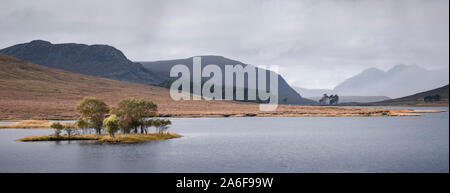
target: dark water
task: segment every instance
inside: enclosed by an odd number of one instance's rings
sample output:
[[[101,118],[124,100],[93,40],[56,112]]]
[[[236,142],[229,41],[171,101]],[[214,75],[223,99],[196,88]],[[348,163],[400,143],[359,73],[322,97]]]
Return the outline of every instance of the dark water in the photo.
[[[86,142],[19,142],[14,140],[27,135],[49,134],[53,130],[40,130],[6,129],[0,130],[0,172],[449,172],[449,113],[438,113],[415,117],[307,117],[261,118],[257,117],[237,118],[197,118],[173,119],[172,131],[182,134],[184,138],[127,145],[111,145]]]

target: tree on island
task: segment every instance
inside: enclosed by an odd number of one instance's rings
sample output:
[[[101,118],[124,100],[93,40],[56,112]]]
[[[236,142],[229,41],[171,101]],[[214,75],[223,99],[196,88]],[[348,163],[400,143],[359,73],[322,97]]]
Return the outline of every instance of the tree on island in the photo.
[[[59,136],[60,134],[62,129],[64,128],[63,125],[58,122],[53,122],[50,127],[55,130],[55,136]]]
[[[112,113],[118,116],[120,121],[119,122],[121,128],[124,133],[130,133],[132,129],[136,134],[139,128],[141,133],[147,132],[146,129],[149,125],[146,119],[156,116],[157,109],[157,105],[150,101],[144,99],[128,98],[120,101],[117,107],[112,109]]]
[[[144,121],[143,129],[146,134],[148,132],[148,128],[156,125],[156,122],[160,121],[158,120],[160,119],[153,118],[149,119],[148,119]]]
[[[55,131],[55,136],[59,137],[61,133],[62,130],[64,130],[67,134],[69,138],[73,135],[72,134],[76,132],[76,129],[74,125],[75,124],[67,123],[62,124],[58,122],[53,122],[50,127],[54,129]]]
[[[440,101],[441,97],[439,94],[435,94],[437,95],[433,95],[433,99],[436,101]]]
[[[337,105],[339,102],[339,96],[337,94],[328,96],[327,94],[324,94],[322,98],[319,101],[320,104],[325,105]]]
[[[172,122],[168,119],[164,120],[161,120],[160,130],[160,134],[163,134],[165,131],[166,133],[169,127],[170,124],[171,126]]]
[[[323,94],[323,96],[319,101],[319,103],[323,105],[324,104],[328,104],[329,102],[329,98],[327,94]]]
[[[76,128],[74,124],[68,123],[66,123],[62,125],[64,130],[65,130],[69,138],[70,138],[72,134],[76,132]]]
[[[424,99],[424,100],[426,103],[431,102],[440,101],[441,96],[438,94],[436,94],[434,95],[425,96]]]
[[[153,121],[153,127],[154,125],[157,129],[157,131],[159,134],[163,134],[169,127],[168,125],[171,125],[171,121],[167,119],[163,120],[165,119],[157,119]]]
[[[337,105],[339,101],[339,97],[336,93],[335,95],[331,95],[330,98],[330,105]]]
[[[79,119],[75,122],[74,126],[79,129],[82,130],[83,133],[87,133],[86,131],[89,127],[89,126],[88,122],[83,119]]]
[[[104,128],[105,126],[105,131],[109,133],[111,137],[115,138],[114,134],[119,130],[119,118],[115,115],[114,114],[108,117],[109,118],[104,119],[103,124]]]
[[[90,127],[95,129],[97,133],[97,134],[101,134],[102,127],[104,118],[109,112],[109,107],[101,100],[96,98],[86,97],[78,104],[76,108],[79,112],[81,116],[81,119],[89,121],[88,122]]]
[[[102,100],[94,98],[85,98],[78,104],[76,108],[80,113],[80,118],[74,123],[65,123],[53,122],[51,126],[55,131],[55,135],[25,137],[19,141],[43,141],[66,140],[97,140],[101,142],[124,143],[130,143],[154,140],[175,138],[181,136],[174,133],[167,133],[171,120],[156,118],[157,112],[157,105],[148,100],[131,98],[120,101],[117,107],[110,109]],[[94,129],[98,135],[80,135],[78,130],[85,130],[89,129]],[[154,134],[147,135],[148,127],[156,126],[157,132]],[[120,136],[115,136],[119,129],[123,131]],[[65,131],[67,135],[61,136],[61,131]],[[110,137],[106,135],[100,135],[105,131]],[[139,127],[142,134],[137,134]],[[129,134],[133,129],[136,134]],[[109,112],[112,114],[107,116]]]

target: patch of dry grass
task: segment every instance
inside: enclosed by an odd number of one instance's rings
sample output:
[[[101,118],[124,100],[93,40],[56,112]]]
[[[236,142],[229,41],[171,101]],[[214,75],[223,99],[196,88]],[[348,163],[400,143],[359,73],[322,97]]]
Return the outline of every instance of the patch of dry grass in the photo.
[[[0,125],[0,128],[50,128],[51,123],[49,122],[51,121],[43,120],[22,120],[22,121],[15,123],[8,124],[2,125]]]
[[[311,106],[281,105],[274,111],[259,111],[259,104],[232,101],[204,100],[175,101],[171,99],[168,89],[159,87],[102,78],[78,74],[50,68],[26,62],[0,54],[0,120],[48,119],[73,120],[79,117],[75,109],[76,104],[86,97],[93,97],[101,99],[111,106],[116,105],[120,100],[131,97],[144,98],[152,101],[158,105],[158,112],[160,116],[171,117],[232,117],[255,116],[269,116],[273,117],[282,116],[395,116],[401,113],[409,113],[408,110],[396,110],[373,108],[324,106]]]
[[[62,135],[58,136],[54,135],[34,136],[30,136],[19,139],[19,141],[27,142],[40,141],[55,141],[78,140],[94,140],[101,143],[136,143],[148,141],[161,140],[165,140],[169,139],[182,137],[183,136],[172,132],[162,133],[162,134],[158,133],[138,134],[117,134],[114,138],[106,134],[98,135],[92,134],[72,135],[69,139],[68,135]]]
[[[19,139],[19,141],[27,142],[32,141],[55,141],[74,140],[98,140],[102,138],[103,137],[102,135],[84,134],[82,135],[72,135],[69,139],[68,135],[62,135],[58,136],[54,135],[34,136],[29,136]]]
[[[170,132],[166,133],[158,134],[160,133],[137,134],[117,134],[114,138],[108,135],[103,136],[102,138],[98,140],[98,142],[117,143],[135,143],[148,141],[163,140],[182,137],[182,136],[176,133]]]

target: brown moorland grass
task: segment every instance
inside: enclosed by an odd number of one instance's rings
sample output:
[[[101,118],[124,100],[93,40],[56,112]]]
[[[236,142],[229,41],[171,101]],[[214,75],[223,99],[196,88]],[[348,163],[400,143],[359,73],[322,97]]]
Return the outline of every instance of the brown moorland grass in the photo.
[[[4,124],[0,125],[0,128],[49,128],[51,124],[50,121],[44,120],[23,120],[16,123],[6,124]]]
[[[19,141],[25,142],[48,141],[59,141],[82,140],[89,140],[98,142],[103,143],[136,143],[150,141],[160,140],[164,140],[182,137],[183,136],[172,132],[162,133],[162,134],[158,133],[138,134],[116,134],[114,138],[106,134],[97,135],[95,134],[83,134],[73,135],[69,138],[68,135],[62,135],[58,136],[54,135],[34,136],[29,136],[19,139]]]
[[[129,97],[144,98],[152,101],[158,105],[158,112],[160,116],[167,117],[231,117],[254,116],[390,116],[405,115],[412,112],[408,109],[400,110],[395,110],[371,108],[325,106],[311,106],[281,105],[274,111],[259,111],[259,104],[230,101],[207,100],[196,101],[192,100],[186,101],[175,101],[171,99],[168,89],[159,87],[121,81],[78,74],[42,66],[0,54],[0,120],[9,120],[75,119],[79,117],[75,109],[76,104],[85,97],[95,97],[101,99],[111,106],[115,105],[121,100]]]

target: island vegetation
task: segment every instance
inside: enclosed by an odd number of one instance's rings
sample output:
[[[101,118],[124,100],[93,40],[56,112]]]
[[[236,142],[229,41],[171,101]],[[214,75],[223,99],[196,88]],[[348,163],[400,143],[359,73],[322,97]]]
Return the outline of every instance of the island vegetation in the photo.
[[[437,102],[440,101],[441,97],[439,94],[434,94],[436,95],[429,95],[424,97],[424,102],[427,103]]]
[[[327,94],[323,94],[323,97],[319,100],[319,104],[324,105],[338,105],[339,101],[339,97],[336,93],[336,95],[332,95],[328,96]]]
[[[81,116],[73,123],[66,123],[54,122],[48,126],[54,130],[54,134],[43,136],[30,136],[19,139],[19,141],[50,141],[73,140],[95,140],[99,142],[120,143],[130,143],[154,140],[161,140],[181,137],[181,135],[167,131],[171,122],[170,120],[157,118],[157,105],[150,101],[145,99],[129,98],[121,100],[116,107],[111,108],[104,102],[98,98],[86,97],[75,107]],[[152,133],[149,131],[151,127],[155,127],[156,131]]]

